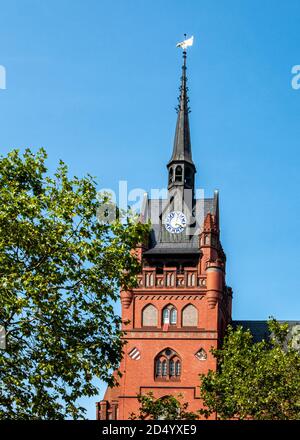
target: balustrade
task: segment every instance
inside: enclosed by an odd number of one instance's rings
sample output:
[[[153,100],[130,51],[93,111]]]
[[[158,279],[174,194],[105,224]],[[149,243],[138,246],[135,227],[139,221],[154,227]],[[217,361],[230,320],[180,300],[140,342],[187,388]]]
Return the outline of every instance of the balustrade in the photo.
[[[196,269],[187,269],[180,273],[176,269],[172,269],[166,268],[163,274],[156,274],[155,269],[150,268],[146,268],[141,275],[138,275],[138,288],[156,289],[169,288],[201,288],[205,288],[206,284],[206,276],[202,275],[198,275]]]

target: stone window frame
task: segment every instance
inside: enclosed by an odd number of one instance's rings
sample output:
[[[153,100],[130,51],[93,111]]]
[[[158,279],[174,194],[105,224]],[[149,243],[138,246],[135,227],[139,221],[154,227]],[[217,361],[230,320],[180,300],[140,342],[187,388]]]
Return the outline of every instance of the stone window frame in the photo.
[[[182,361],[180,357],[176,351],[170,348],[165,348],[157,354],[154,360],[154,377],[156,381],[180,381],[181,377],[182,367]]]

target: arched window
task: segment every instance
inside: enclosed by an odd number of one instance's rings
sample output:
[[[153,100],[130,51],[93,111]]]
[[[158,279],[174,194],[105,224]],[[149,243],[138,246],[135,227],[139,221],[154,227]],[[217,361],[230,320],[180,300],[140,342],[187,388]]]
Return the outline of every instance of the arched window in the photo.
[[[172,305],[169,305],[163,309],[163,324],[167,324],[176,325],[177,323],[177,312],[176,308]]]
[[[155,361],[155,376],[157,380],[179,380],[181,375],[181,361],[178,355],[173,349],[167,348],[162,351],[156,356]]]
[[[187,167],[186,169],[185,167],[185,183],[189,186],[193,185],[192,184],[191,169]]]
[[[179,165],[178,165],[175,170],[175,181],[177,182],[181,182],[182,180],[182,167]]]
[[[169,184],[171,184],[173,180],[173,170],[172,166],[169,170]]]
[[[160,359],[157,359],[156,362],[155,368],[155,372],[156,376],[161,376],[162,374],[162,363]]]
[[[145,306],[142,312],[142,325],[145,326],[157,326],[158,322],[158,313],[156,307],[152,304],[147,304],[149,305]]]
[[[175,363],[173,359],[171,359],[170,362],[170,376],[175,376]]]
[[[168,324],[170,320],[170,310],[167,308],[166,307],[163,311],[163,322],[164,324]]]
[[[173,307],[170,311],[170,324],[171,324],[175,325],[177,322],[177,310],[174,308]]]
[[[182,326],[187,326],[196,327],[198,324],[198,312],[196,307],[191,304],[189,304],[183,309],[182,314]]]

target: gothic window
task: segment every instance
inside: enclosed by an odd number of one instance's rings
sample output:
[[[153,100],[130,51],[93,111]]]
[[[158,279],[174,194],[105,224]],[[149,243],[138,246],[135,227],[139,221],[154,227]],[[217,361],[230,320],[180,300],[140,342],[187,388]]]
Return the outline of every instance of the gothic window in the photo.
[[[169,305],[163,309],[163,324],[167,324],[176,325],[177,323],[177,312],[176,308],[172,305]]]
[[[170,311],[170,324],[171,324],[175,325],[177,322],[177,310],[174,308],[173,307]]]
[[[183,309],[182,314],[182,326],[185,327],[189,326],[194,327],[196,327],[198,324],[198,312],[196,307],[191,304],[189,304]]]
[[[156,379],[165,381],[170,380],[179,380],[181,375],[181,361],[178,355],[173,349],[167,348],[162,351],[156,356],[155,361],[155,375]]]
[[[171,359],[170,362],[170,376],[175,376],[175,363],[173,359]]]
[[[163,311],[163,322],[164,324],[168,324],[169,322],[169,316],[170,312],[169,309],[165,308]]]
[[[162,374],[162,363],[160,359],[157,359],[156,361],[155,372],[156,376],[161,376]]]
[[[182,180],[182,167],[179,165],[178,165],[175,170],[175,181],[177,182],[181,182]]]
[[[162,363],[162,376],[165,377],[167,376],[167,360],[164,360]]]
[[[142,314],[142,325],[145,326],[157,326],[158,324],[158,315],[157,310],[155,306],[151,304],[149,304],[143,309]]]

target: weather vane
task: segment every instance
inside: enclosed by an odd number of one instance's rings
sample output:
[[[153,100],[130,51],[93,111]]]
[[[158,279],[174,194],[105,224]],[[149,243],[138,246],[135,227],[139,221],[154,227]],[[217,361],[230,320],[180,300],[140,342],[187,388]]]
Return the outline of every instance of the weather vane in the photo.
[[[181,48],[185,51],[187,47],[192,46],[193,44],[194,37],[192,36],[188,39],[186,39],[186,34],[184,34],[185,39],[181,42],[179,42],[176,46],[176,47],[180,47]]]

